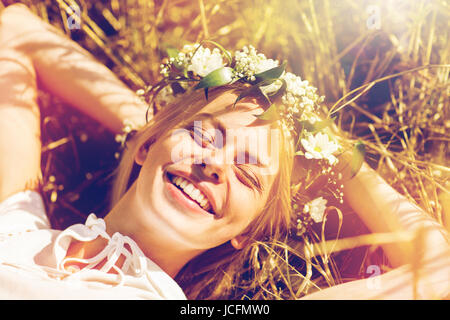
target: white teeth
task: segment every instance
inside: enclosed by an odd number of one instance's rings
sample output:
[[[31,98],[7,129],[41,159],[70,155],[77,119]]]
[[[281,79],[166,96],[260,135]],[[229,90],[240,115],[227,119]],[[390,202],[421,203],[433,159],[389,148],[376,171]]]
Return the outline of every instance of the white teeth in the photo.
[[[207,199],[204,199],[200,204],[205,210],[209,210],[210,208],[209,204]]]
[[[192,191],[191,196],[195,199],[199,200],[203,200],[203,194],[201,198],[202,199],[198,199],[201,194],[200,190],[194,188],[193,193]]]
[[[172,177],[172,182],[179,187],[194,200],[205,210],[209,210],[210,206],[208,201],[207,199],[200,190],[195,187],[195,186],[185,179],[181,177],[177,176]]]

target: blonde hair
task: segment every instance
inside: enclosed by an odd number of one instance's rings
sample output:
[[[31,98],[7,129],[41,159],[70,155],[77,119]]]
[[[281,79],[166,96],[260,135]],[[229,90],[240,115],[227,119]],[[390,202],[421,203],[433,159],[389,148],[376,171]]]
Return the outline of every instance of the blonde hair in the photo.
[[[177,275],[176,279],[189,299],[239,299],[252,296],[259,298],[273,298],[278,290],[273,278],[277,273],[274,269],[274,263],[279,267],[282,263],[275,258],[281,254],[280,243],[287,243],[291,225],[295,224],[291,206],[291,179],[294,155],[293,144],[284,135],[283,130],[279,130],[281,135],[279,146],[279,170],[271,187],[269,198],[262,211],[258,216],[247,228],[244,233],[249,239],[244,248],[240,250],[234,249],[229,242],[217,247],[210,249],[187,263]],[[116,204],[136,178],[136,173],[139,168],[134,161],[136,153],[142,145],[149,146],[171,130],[191,122],[206,104],[203,91],[191,91],[184,94],[182,98],[157,112],[145,127],[138,131],[127,144],[118,167],[112,193],[112,207]],[[223,86],[209,91],[209,100],[227,91],[232,91],[238,94],[246,87],[242,84]],[[278,272],[279,277],[283,278],[282,274]]]

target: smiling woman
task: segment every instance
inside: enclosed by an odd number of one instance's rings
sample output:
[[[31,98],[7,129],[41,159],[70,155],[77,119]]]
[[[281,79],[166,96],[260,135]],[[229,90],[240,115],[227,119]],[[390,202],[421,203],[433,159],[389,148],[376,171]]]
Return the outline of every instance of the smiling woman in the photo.
[[[369,291],[362,281],[343,284],[305,296],[309,298],[415,298],[440,298],[448,295],[449,246],[447,233],[419,208],[400,195],[359,158],[349,159],[345,149],[350,143],[331,130],[330,120],[322,119],[318,107],[321,100],[313,87],[285,69],[287,64],[266,58],[252,47],[246,47],[232,56],[220,46],[211,50],[198,45],[187,46],[162,65],[164,80],[150,90],[156,100],[159,94],[171,99],[159,103],[155,114],[146,124],[143,120],[148,106],[93,57],[21,5],[13,5],[2,11],[0,19],[0,122],[0,247],[0,298],[184,299],[301,298],[318,286],[311,278],[311,260],[321,253],[314,252],[311,245],[314,233],[310,225],[324,223],[329,212],[339,208],[327,206],[326,191],[331,191],[336,203],[348,202],[372,232],[397,235],[382,245],[394,269],[378,277],[384,284],[379,291]],[[132,122],[138,130],[127,141],[116,174],[110,211],[103,220],[91,213],[84,224],[73,225],[63,231],[51,229],[39,192],[40,167],[39,107],[36,101],[37,87],[49,91],[117,133],[123,129],[125,120]],[[416,277],[418,269],[428,275],[425,279]],[[417,247],[413,241],[418,233],[421,241]],[[321,243],[320,250],[327,250],[329,243]],[[195,83],[195,87],[184,86],[183,81]]]
[[[144,129],[137,133],[127,146],[118,173],[118,179],[115,185],[115,199],[120,199],[106,218],[107,223],[114,232],[120,229],[123,234],[133,233],[133,237],[140,243],[153,243],[158,245],[146,246],[144,251],[161,265],[165,265],[174,277],[186,263],[206,250],[217,247],[228,242],[237,249],[243,248],[247,239],[257,240],[268,234],[268,228],[272,226],[287,228],[289,223],[288,208],[283,208],[283,204],[289,204],[288,192],[273,198],[274,189],[283,184],[289,185],[288,176],[278,173],[290,171],[288,152],[284,152],[283,160],[278,164],[278,156],[271,155],[286,149],[281,140],[259,138],[253,133],[263,130],[279,132],[274,125],[260,120],[255,116],[264,112],[255,99],[250,98],[231,108],[238,94],[239,86],[230,86],[210,91],[209,103],[205,103],[202,91],[191,93],[188,101],[184,99],[160,111]],[[270,163],[264,166],[259,163],[251,164],[247,156],[252,149],[256,149],[255,159],[269,154]],[[133,166],[142,166],[138,176],[124,196],[124,185],[130,185],[129,177]],[[238,128],[245,143],[237,143],[228,132]],[[201,139],[194,131],[211,132],[213,128],[216,135]],[[142,227],[139,234],[126,228],[133,229],[136,223]],[[201,123],[203,128],[197,127],[191,133],[192,123]],[[137,203],[141,208],[129,210]],[[205,113],[212,114],[214,118],[205,116]],[[158,134],[157,127],[164,131]],[[223,124],[215,128],[215,123]],[[245,158],[243,163],[237,158]],[[280,232],[273,228],[272,233]],[[196,199],[203,199],[200,204]],[[202,205],[210,210],[203,210]]]

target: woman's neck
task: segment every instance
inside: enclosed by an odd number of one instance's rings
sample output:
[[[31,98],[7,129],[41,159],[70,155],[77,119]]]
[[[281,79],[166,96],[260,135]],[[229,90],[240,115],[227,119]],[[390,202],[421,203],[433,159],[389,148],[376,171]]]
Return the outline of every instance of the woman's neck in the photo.
[[[146,256],[154,262],[171,277],[174,278],[186,263],[202,252],[202,250],[188,249],[181,243],[176,243],[165,234],[162,233],[157,223],[153,224],[147,224],[145,229],[141,227],[134,217],[142,213],[136,212],[144,209],[139,207],[138,202],[135,198],[135,183],[127,192],[112,210],[108,214],[105,218],[107,233],[111,236],[117,232],[129,237],[135,241]]]

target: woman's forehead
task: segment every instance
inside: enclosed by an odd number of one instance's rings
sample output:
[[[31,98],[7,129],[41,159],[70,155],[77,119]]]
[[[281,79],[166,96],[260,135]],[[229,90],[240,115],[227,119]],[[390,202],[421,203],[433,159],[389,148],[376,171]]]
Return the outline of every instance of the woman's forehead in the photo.
[[[210,102],[203,108],[202,113],[210,114],[215,118],[226,126],[226,128],[238,128],[264,126],[269,128],[269,124],[265,123],[257,118],[257,115],[263,114],[264,110],[255,100],[244,99],[236,103],[237,95],[231,92],[227,92],[220,95]]]

